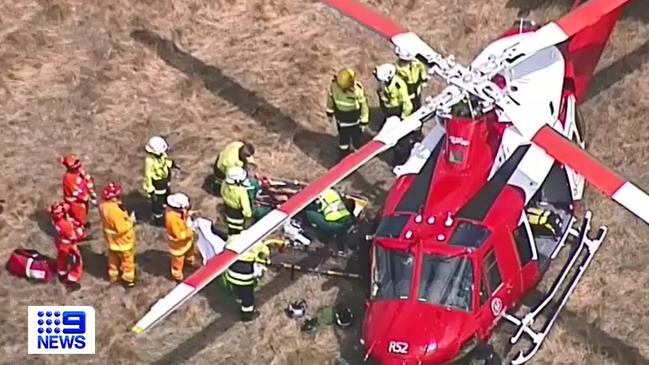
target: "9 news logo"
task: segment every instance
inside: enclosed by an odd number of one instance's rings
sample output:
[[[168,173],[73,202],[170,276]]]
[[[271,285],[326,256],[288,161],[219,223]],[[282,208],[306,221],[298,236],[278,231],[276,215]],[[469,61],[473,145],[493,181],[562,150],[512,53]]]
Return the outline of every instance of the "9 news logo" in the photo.
[[[95,313],[94,308],[87,306],[28,306],[28,354],[95,354]]]

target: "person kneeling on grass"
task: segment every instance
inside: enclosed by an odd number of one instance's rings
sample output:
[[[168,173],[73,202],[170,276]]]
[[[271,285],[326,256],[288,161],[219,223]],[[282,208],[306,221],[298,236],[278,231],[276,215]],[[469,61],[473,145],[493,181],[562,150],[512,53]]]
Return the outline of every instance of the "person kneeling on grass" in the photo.
[[[352,214],[346,206],[344,201],[338,192],[333,189],[329,188],[322,193],[314,202],[306,208],[306,217],[310,224],[319,231],[317,232],[322,234],[324,239],[329,242],[336,240],[338,255],[343,256],[346,250],[346,246],[345,242],[348,231],[352,223]]]

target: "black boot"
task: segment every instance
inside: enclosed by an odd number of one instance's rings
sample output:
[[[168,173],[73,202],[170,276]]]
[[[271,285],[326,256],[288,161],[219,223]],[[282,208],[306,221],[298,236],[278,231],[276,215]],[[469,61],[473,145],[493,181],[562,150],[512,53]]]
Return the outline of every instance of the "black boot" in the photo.
[[[241,321],[244,322],[250,322],[255,320],[260,315],[258,311],[256,310],[255,310],[251,312],[242,312],[241,315]]]
[[[73,292],[78,291],[81,287],[79,283],[75,282],[69,282],[67,283],[66,284],[66,288],[68,292]]]

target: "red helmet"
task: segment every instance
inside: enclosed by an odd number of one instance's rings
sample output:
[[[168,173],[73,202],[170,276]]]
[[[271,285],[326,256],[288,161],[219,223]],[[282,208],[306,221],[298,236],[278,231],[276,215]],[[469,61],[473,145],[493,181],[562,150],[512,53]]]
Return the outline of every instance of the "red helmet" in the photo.
[[[67,155],[65,156],[60,158],[60,161],[62,165],[69,169],[76,169],[80,167],[81,165],[79,157],[76,155]]]
[[[49,212],[52,218],[61,218],[65,216],[69,209],[69,205],[67,203],[63,202],[57,202],[48,208],[48,212]]]
[[[121,187],[119,184],[112,182],[105,186],[102,192],[102,196],[104,200],[109,200],[118,197],[121,193],[122,192]]]

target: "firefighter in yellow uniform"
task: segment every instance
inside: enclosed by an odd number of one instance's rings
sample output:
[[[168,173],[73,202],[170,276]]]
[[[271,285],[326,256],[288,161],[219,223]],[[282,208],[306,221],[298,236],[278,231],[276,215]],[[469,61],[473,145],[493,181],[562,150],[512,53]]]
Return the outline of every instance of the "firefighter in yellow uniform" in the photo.
[[[177,167],[173,161],[166,155],[169,147],[167,143],[162,137],[155,136],[150,139],[145,147],[147,154],[145,161],[144,181],[143,188],[151,200],[152,212],[152,216],[154,224],[160,226],[162,223],[165,204],[166,200],[170,193],[171,168]]]
[[[237,296],[241,306],[241,320],[245,322],[252,321],[259,315],[255,308],[255,302],[254,291],[257,281],[263,274],[265,270],[265,265],[269,265],[270,248],[261,240],[238,258],[227,270],[225,274],[225,279],[228,284],[233,290]],[[241,236],[239,234],[229,236],[226,245],[226,249],[237,250],[232,246],[236,245],[236,239]]]
[[[309,205],[306,209],[306,215],[308,222],[317,229],[325,241],[330,241],[335,240],[337,245],[338,255],[344,255],[346,247],[345,243],[347,232],[351,226],[352,222],[352,215],[347,208],[343,199],[338,192],[331,188],[329,188],[319,195],[315,202]]]
[[[216,192],[220,191],[220,187],[226,175],[227,171],[230,167],[241,167],[249,171],[256,163],[254,158],[255,150],[254,146],[250,143],[246,141],[235,141],[228,144],[219,154],[214,164],[214,186]]]
[[[405,49],[400,47],[396,47],[395,50],[398,59],[395,65],[397,75],[406,83],[410,99],[412,103],[414,112],[421,107],[421,99],[422,91],[426,84],[429,78],[426,66],[414,57],[416,56]]]
[[[169,241],[169,248],[171,256],[170,264],[171,272],[171,277],[178,282],[182,281],[184,277],[183,270],[185,263],[189,265],[194,265],[196,260],[193,233],[189,223],[190,218],[189,213],[190,202],[188,196],[182,193],[170,194],[167,200],[167,206],[164,218],[166,231]]]
[[[104,236],[107,244],[108,270],[108,278],[111,283],[117,282],[121,270],[121,279],[127,287],[133,287],[135,284],[135,275],[134,244],[135,240],[134,221],[135,217],[127,213],[121,206],[120,196],[121,194],[121,187],[116,183],[110,183],[103,189],[102,196],[104,201],[99,206],[100,215],[102,223]]]
[[[369,110],[366,94],[361,83],[356,81],[355,72],[351,69],[347,68],[342,70],[333,78],[327,95],[326,110],[327,117],[336,125],[339,135],[339,142],[340,158],[342,158],[350,153],[351,147],[358,150],[361,146],[362,140],[362,133],[369,123]]]
[[[383,64],[375,68],[374,74],[379,83],[378,95],[381,109],[386,119],[392,117],[398,117],[402,120],[410,116],[413,111],[413,105],[408,92],[407,83],[396,74],[397,70],[395,65],[391,64]],[[421,131],[415,131],[400,140],[394,149],[394,155],[393,166],[399,165],[405,163],[412,147],[417,140],[421,138]]]
[[[540,235],[557,237],[563,233],[562,228],[562,222],[560,216],[548,209],[542,209],[534,207],[531,207],[526,209],[527,216],[534,235]]]

